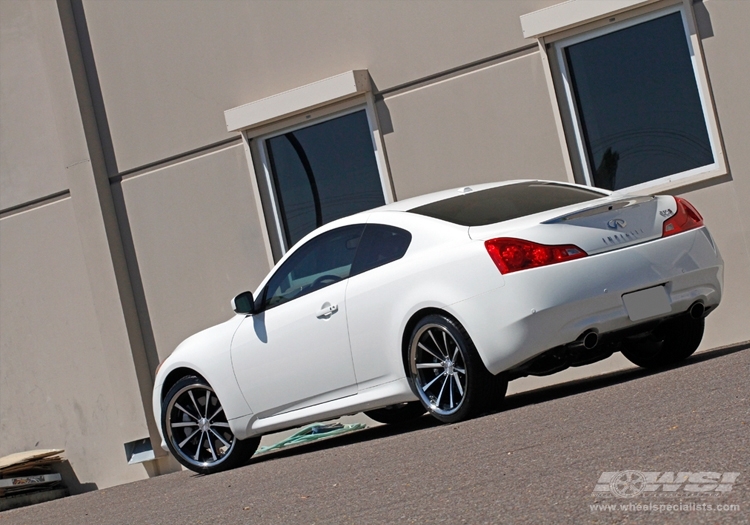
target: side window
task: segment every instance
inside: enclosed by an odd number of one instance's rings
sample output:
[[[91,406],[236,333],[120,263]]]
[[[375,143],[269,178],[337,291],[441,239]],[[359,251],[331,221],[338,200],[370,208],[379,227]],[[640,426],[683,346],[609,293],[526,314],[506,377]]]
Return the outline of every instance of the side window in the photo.
[[[364,225],[354,225],[340,228],[321,234],[300,247],[277,271],[268,282],[264,297],[264,308],[271,308],[307,294],[349,277]]]
[[[365,228],[352,268],[351,275],[356,275],[399,259],[404,255],[411,241],[412,236],[408,231],[395,227],[377,224],[368,224]]]

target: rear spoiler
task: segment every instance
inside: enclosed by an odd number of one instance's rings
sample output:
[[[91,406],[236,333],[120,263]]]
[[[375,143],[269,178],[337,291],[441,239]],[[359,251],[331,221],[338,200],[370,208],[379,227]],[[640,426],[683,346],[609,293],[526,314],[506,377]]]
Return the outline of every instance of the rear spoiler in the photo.
[[[603,205],[599,204],[586,209],[569,214],[562,215],[542,222],[542,224],[548,224],[557,223],[592,216],[611,211],[638,205],[653,200],[655,196],[638,196],[636,197],[631,197],[607,203]]]

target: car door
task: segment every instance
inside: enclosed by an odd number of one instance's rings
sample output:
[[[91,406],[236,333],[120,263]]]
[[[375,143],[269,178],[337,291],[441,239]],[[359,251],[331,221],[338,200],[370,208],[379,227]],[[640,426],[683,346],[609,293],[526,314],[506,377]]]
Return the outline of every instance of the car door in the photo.
[[[241,389],[252,410],[260,417],[266,417],[355,394],[357,389],[350,349],[346,316],[345,289],[358,244],[364,225],[352,225],[325,232],[307,242],[293,253],[269,280],[258,298],[260,312],[247,317],[240,326],[233,339],[231,352],[234,370]]]
[[[352,356],[360,390],[397,379],[404,374],[399,342],[402,336],[398,331],[402,317],[402,311],[407,307],[402,302],[415,273],[399,262],[411,244],[412,236],[409,231],[392,225],[368,223],[360,241],[347,288],[347,316],[349,327]]]

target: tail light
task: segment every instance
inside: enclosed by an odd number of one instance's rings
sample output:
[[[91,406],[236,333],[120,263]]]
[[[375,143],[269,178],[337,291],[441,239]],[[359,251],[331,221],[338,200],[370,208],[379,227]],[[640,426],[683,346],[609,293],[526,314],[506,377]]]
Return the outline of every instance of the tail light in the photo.
[[[485,246],[491,258],[502,274],[578,259],[587,256],[586,252],[574,245],[558,245],[550,246],[513,238],[497,238],[485,241]]]
[[[686,231],[703,226],[703,219],[695,207],[686,200],[679,197],[674,197],[676,202],[676,213],[663,223],[663,230],[662,237],[665,237]]]

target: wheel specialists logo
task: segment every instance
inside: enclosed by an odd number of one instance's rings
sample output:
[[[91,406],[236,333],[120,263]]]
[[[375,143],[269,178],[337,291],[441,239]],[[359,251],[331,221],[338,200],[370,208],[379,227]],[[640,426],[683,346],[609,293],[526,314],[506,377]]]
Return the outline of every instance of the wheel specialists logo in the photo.
[[[708,495],[717,496],[731,491],[736,480],[740,476],[740,472],[647,472],[632,470],[626,470],[615,472],[603,472],[594,488],[592,496],[613,496],[619,498],[633,498],[641,495],[646,496],[691,496]]]

